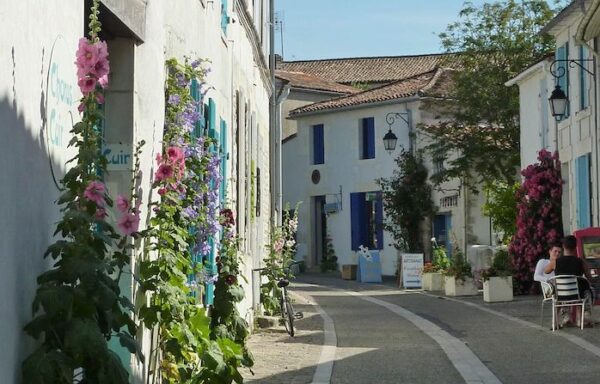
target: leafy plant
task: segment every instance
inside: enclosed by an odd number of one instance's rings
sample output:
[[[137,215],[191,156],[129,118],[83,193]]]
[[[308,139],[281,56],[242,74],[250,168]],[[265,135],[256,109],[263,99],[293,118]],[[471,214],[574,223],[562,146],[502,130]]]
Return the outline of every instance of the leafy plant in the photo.
[[[279,313],[279,302],[281,298],[281,292],[277,285],[278,281],[282,278],[290,277],[286,273],[286,269],[293,260],[296,247],[295,235],[297,230],[298,222],[297,212],[299,203],[291,214],[288,206],[286,208],[281,226],[275,226],[271,228],[270,235],[270,242],[268,246],[269,254],[264,260],[265,264],[260,276],[264,276],[266,280],[261,286],[260,299],[266,314],[273,315]]]
[[[492,219],[494,228],[502,233],[501,244],[507,244],[516,232],[517,204],[517,192],[521,184],[517,183],[509,184],[499,181],[484,185],[484,190],[486,197],[486,201],[482,208],[483,213]]]
[[[473,277],[471,265],[466,259],[464,253],[460,249],[456,248],[453,253],[453,256],[451,260],[448,268],[443,271],[444,275],[454,277],[458,280],[464,280],[469,277]]]
[[[138,238],[139,213],[124,196],[119,196],[117,204],[119,209],[118,224],[120,235],[107,220],[113,203],[100,176],[106,172],[107,161],[101,150],[102,137],[97,128],[103,118],[99,104],[104,102],[103,88],[107,86],[109,67],[107,44],[97,38],[101,27],[98,20],[99,2],[94,0],[91,10],[89,38],[81,38],[77,52],[78,82],[83,95],[79,109],[82,114],[81,122],[74,125],[69,146],[77,148],[77,155],[69,161],[72,166],[61,181],[62,193],[57,203],[61,206],[62,217],[56,225],[55,235],[62,237],[48,248],[43,257],[50,257],[55,261],[53,268],[38,277],[38,288],[32,306],[34,317],[25,327],[25,331],[41,343],[22,363],[23,383],[67,384],[76,383],[103,383],[110,384],[129,383],[128,373],[117,355],[109,349],[108,340],[115,337],[131,352],[144,359],[134,338],[137,328],[129,312],[134,307],[129,299],[120,292],[119,280],[129,264],[133,247],[132,238]]]
[[[509,246],[509,252],[512,256],[515,278],[521,292],[528,292],[532,285],[535,266],[538,260],[542,258],[550,245],[559,241],[563,237],[562,216],[562,182],[558,152],[553,155],[544,149],[538,153],[538,162],[527,167],[521,173],[524,178],[521,188],[517,192],[518,205],[517,230]]]
[[[446,253],[445,249],[437,244],[435,238],[432,238],[432,267],[437,269],[437,271],[442,271],[447,269],[450,265],[450,261]]]
[[[436,210],[432,198],[432,189],[428,182],[428,171],[424,164],[420,153],[415,155],[403,150],[395,160],[397,167],[390,178],[381,178],[376,180],[382,189],[385,216],[384,229],[390,232],[394,239],[394,246],[398,249],[413,252],[419,252],[423,250],[423,237],[422,224],[424,219],[432,217]]]
[[[489,280],[490,277],[502,277],[511,276],[513,272],[512,269],[512,261],[510,255],[506,249],[499,249],[494,255],[491,267],[486,269],[482,271],[481,276],[483,280]]]
[[[328,234],[325,240],[325,252],[321,261],[320,266],[321,272],[334,271],[338,270],[337,258],[330,235]]]

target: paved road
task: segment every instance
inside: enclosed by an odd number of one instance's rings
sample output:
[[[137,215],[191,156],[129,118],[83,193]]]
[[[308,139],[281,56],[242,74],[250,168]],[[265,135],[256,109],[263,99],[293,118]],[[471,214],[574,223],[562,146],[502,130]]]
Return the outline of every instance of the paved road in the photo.
[[[283,333],[259,333],[250,338],[257,360],[256,375],[248,378],[247,382],[262,383],[446,383],[585,383],[600,382],[600,327],[581,330],[574,328],[550,332],[548,319],[545,328],[539,326],[540,299],[536,297],[519,297],[515,302],[498,304],[484,304],[481,296],[456,300],[418,292],[405,292],[389,286],[360,284],[320,275],[307,275],[298,279],[293,288],[298,298],[298,306],[308,314],[307,318],[298,322],[298,336],[293,342]],[[274,356],[264,355],[265,348]],[[274,359],[285,363],[273,363]]]

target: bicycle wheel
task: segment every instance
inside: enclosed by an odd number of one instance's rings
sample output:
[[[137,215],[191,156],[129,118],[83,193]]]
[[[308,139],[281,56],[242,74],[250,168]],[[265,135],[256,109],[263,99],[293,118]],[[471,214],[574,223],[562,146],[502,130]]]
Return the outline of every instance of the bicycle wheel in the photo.
[[[295,316],[293,308],[291,302],[290,302],[286,292],[284,292],[281,302],[281,308],[282,316],[285,328],[289,335],[292,337],[294,336],[294,316]]]

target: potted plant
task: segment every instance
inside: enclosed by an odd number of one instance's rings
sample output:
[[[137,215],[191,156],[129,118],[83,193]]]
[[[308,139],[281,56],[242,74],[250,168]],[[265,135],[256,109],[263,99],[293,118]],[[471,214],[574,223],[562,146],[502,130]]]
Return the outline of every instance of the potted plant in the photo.
[[[444,271],[445,279],[445,294],[448,296],[460,296],[477,295],[478,291],[475,285],[471,269],[471,266],[469,262],[465,260],[465,256],[461,251],[457,249],[454,254],[449,267]]]
[[[506,249],[501,249],[496,252],[493,259],[492,266],[482,272],[484,299],[485,302],[494,302],[513,301],[513,289],[512,272],[510,256]]]
[[[435,238],[431,238],[433,251],[432,254],[432,261],[424,264],[422,271],[422,286],[424,290],[435,291],[439,291],[444,290],[444,278],[442,271],[448,269],[450,262],[443,247],[438,246]]]

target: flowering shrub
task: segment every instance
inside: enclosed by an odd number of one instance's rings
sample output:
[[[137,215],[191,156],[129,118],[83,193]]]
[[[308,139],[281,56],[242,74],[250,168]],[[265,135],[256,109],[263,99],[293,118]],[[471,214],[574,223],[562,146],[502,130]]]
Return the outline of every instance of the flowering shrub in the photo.
[[[61,181],[62,193],[57,203],[61,206],[62,217],[57,224],[55,234],[60,234],[61,239],[49,246],[44,256],[50,256],[55,262],[53,268],[38,277],[38,287],[33,304],[34,319],[25,326],[25,332],[39,340],[38,347],[23,362],[23,383],[104,383],[111,384],[130,383],[128,373],[115,353],[108,348],[108,340],[116,336],[122,345],[143,359],[138,346],[133,337],[136,333],[136,325],[127,312],[134,307],[129,299],[120,293],[119,280],[131,257],[131,237],[138,238],[139,212],[125,196],[118,196],[117,201],[119,234],[107,221],[113,202],[100,175],[106,171],[107,160],[101,152],[101,135],[95,128],[102,118],[98,105],[104,102],[103,89],[107,86],[109,67],[107,44],[99,40],[98,2],[94,1],[91,9],[89,38],[81,38],[76,56],[78,83],[83,95],[79,108],[83,118],[72,128],[73,139],[68,144],[77,148],[74,164]]]
[[[447,269],[450,265],[450,261],[447,256],[445,249],[437,244],[435,237],[431,238],[432,244],[432,257],[431,268],[433,268],[437,271],[443,271]]]
[[[531,288],[535,266],[537,262],[546,252],[549,245],[560,240],[563,235],[561,212],[562,183],[558,153],[552,154],[545,150],[541,150],[538,155],[538,163],[530,165],[521,172],[524,178],[522,186],[517,193],[518,205],[517,230],[509,246],[509,252],[512,257],[515,278],[520,292],[527,292]]]
[[[286,277],[285,267],[288,267],[293,260],[295,254],[296,246],[295,236],[298,225],[298,219],[297,214],[299,205],[297,204],[293,214],[286,208],[281,227],[276,226],[271,229],[270,238],[270,243],[268,246],[269,253],[265,260],[265,266],[263,271],[261,271],[261,275],[266,277],[267,281],[261,285],[260,299],[266,313],[271,315],[279,312],[279,301],[281,297],[281,292],[276,283],[282,278]]]
[[[439,271],[440,270],[438,266],[433,264],[432,262],[427,262],[423,264],[422,273],[434,273]]]

